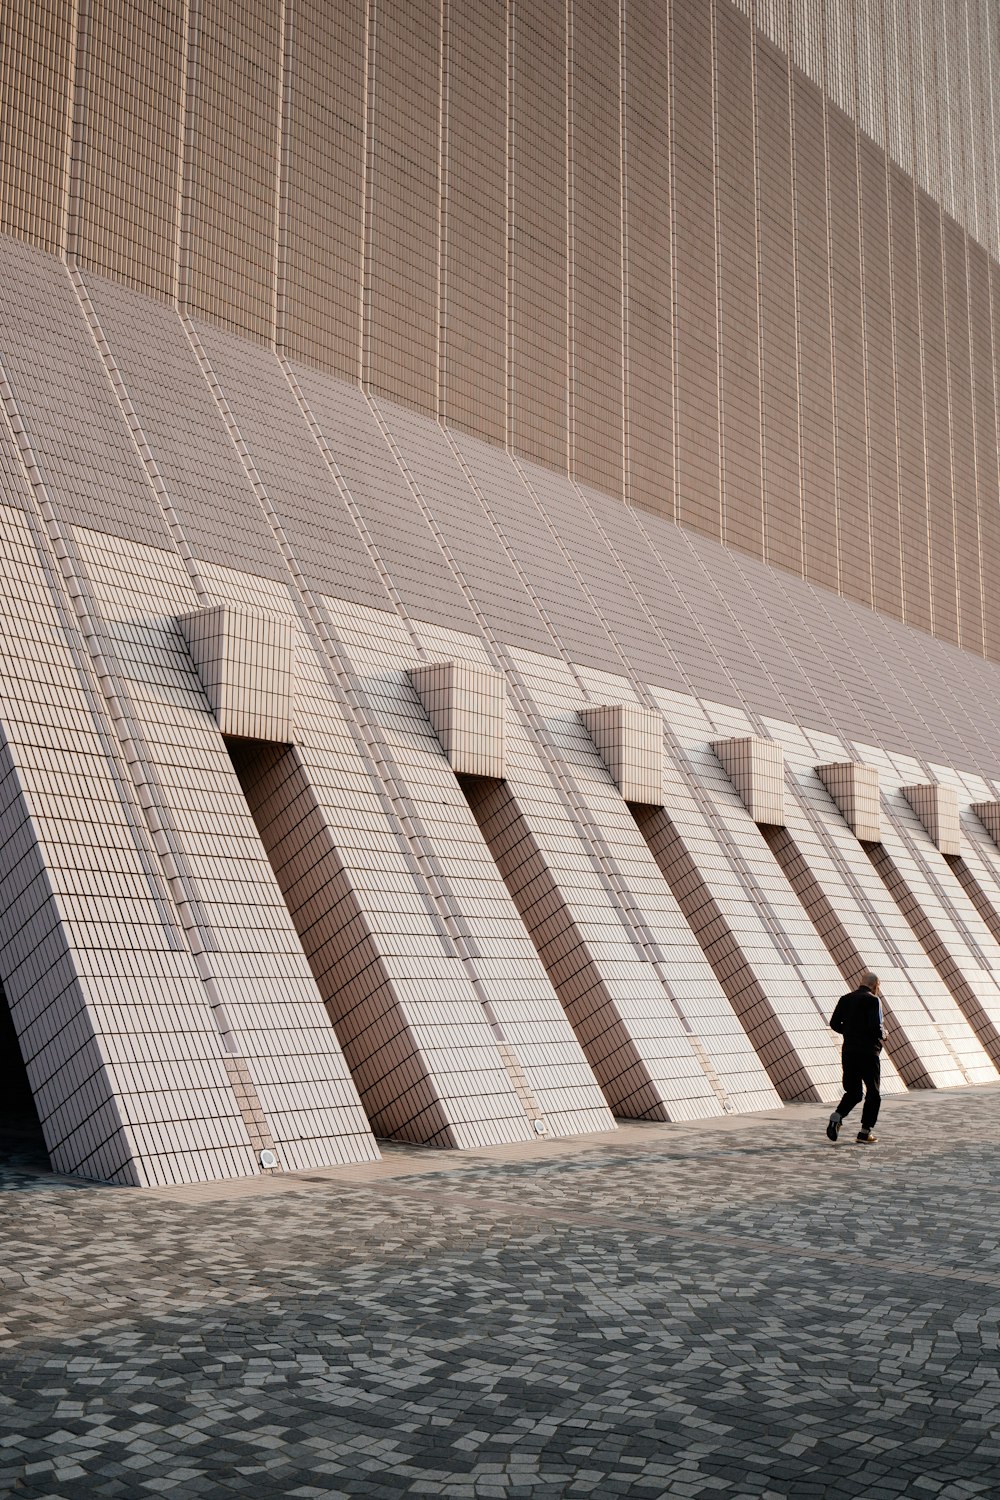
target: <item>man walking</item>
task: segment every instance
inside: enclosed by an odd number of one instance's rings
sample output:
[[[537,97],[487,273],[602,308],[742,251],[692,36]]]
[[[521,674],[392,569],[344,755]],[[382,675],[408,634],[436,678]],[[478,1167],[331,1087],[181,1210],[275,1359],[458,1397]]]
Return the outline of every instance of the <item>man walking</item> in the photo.
[[[880,1106],[880,1054],[883,1046],[884,1032],[879,978],[869,970],[862,975],[858,989],[840,998],[830,1022],[832,1028],[843,1036],[842,1061],[844,1095],[827,1123],[826,1135],[836,1143],[843,1119],[865,1096],[857,1143],[870,1145],[878,1141],[873,1129],[877,1120]]]

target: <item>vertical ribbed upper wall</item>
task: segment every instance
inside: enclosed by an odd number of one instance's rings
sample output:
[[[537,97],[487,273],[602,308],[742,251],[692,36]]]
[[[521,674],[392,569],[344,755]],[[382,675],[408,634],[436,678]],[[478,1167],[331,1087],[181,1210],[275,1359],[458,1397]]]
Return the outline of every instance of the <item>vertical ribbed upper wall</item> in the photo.
[[[789,0],[733,0],[803,71],[872,139],[995,255],[998,250],[997,184],[1000,179],[1000,154],[995,121],[1000,102],[1000,14],[989,0]]]
[[[289,355],[356,377],[361,351],[362,267],[364,254],[366,117],[366,9],[364,0],[339,0],[334,8],[324,0],[296,0],[294,7],[286,7],[284,70],[286,79],[282,171],[282,213],[279,249],[278,343]]]
[[[161,0],[0,0],[5,96],[0,228],[97,271],[437,418],[978,652],[1000,657],[1000,592],[990,575],[1000,544],[996,355],[1000,347],[997,187],[998,20],[989,0],[736,0],[341,0]]]
[[[128,0],[83,0],[79,8],[73,97],[74,149],[68,187],[66,248],[84,264],[148,292],[170,297],[175,294],[178,268],[177,245],[182,209],[182,160],[188,68],[185,0],[135,6]],[[187,192],[198,193],[198,181],[189,178]]]
[[[0,229],[16,234],[51,252],[63,251],[66,243],[69,157],[69,142],[71,138],[76,9],[53,0],[41,5],[32,0],[5,0],[0,15],[0,68],[3,80],[3,148],[0,157]]]
[[[280,0],[189,0],[183,211],[179,252],[181,297],[192,312],[266,342],[274,338],[277,308],[279,165],[281,160],[285,41]]]

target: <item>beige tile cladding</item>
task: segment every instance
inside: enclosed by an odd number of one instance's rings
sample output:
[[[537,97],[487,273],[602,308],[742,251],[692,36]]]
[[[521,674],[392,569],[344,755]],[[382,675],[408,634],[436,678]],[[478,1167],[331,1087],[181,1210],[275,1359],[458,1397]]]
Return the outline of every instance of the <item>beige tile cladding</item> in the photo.
[[[692,1119],[722,1112],[677,1018],[669,1015],[659,985],[631,955],[614,919],[587,888],[587,875],[573,871],[574,857],[564,846],[555,860],[547,837],[531,827],[541,810],[538,797],[517,797],[515,781],[483,782],[469,791],[470,802],[490,849],[613,1113],[625,1118]],[[563,843],[577,842],[571,823],[561,830]],[[549,833],[558,839],[558,818],[548,817]]]
[[[663,796],[662,780],[663,772],[662,756],[663,738],[662,722],[659,715],[633,704],[604,704],[579,711],[580,715],[622,796],[626,801],[651,806],[662,806]]]
[[[294,740],[294,626],[288,619],[223,603],[182,615],[177,620],[222,734],[285,744]]]
[[[475,987],[432,904],[393,811],[383,777],[359,743],[357,732],[313,651],[299,655],[299,737],[294,748],[249,747],[239,760],[242,785],[367,1113],[379,1134],[426,1144],[467,1147],[534,1138],[515,1087],[507,1073]]]
[[[995,554],[1000,522],[995,454],[994,311],[1000,286],[994,116],[996,42],[991,0],[800,6],[637,0],[619,8],[541,0],[507,9],[433,1],[205,0],[197,5],[5,0],[3,151],[0,155],[0,229],[119,277],[293,354],[668,517],[971,647],[1000,651],[1000,591],[983,585],[982,556]]]
[[[640,823],[651,849],[782,1098],[837,1100],[840,1092],[840,1051],[827,1022],[844,984],[826,949],[710,746],[724,732],[745,731],[747,724],[740,712],[663,691],[654,692],[667,725],[664,811],[642,815]],[[904,1087],[891,1060],[884,1069],[883,1087],[887,1092]]]
[[[393,796],[393,766],[380,747],[378,729],[363,709],[364,689],[344,660],[315,582],[319,568],[332,577],[343,567],[343,587],[390,600],[346,496],[332,453],[314,442],[282,365],[230,337],[189,324],[188,333],[202,360],[261,506],[286,557],[319,654],[309,654],[313,695],[319,699],[316,736],[279,767],[244,764],[244,783],[259,809],[267,802],[269,837],[283,839],[288,827],[274,812],[288,796],[321,825],[316,890],[294,875],[294,890],[283,887],[298,923],[315,923],[330,892],[320,888],[326,872],[346,890],[345,900],[302,938],[341,1038],[369,1029],[353,1048],[344,1044],[366,1105],[382,1132],[443,1145],[472,1146],[534,1137],[520,1098],[433,888],[425,856],[411,835],[407,807]],[[420,518],[402,516],[413,532],[405,557],[431,598],[445,603],[439,588],[440,555]],[[349,969],[336,965],[339,924],[352,924],[356,901],[359,927],[344,933],[343,941],[369,969],[354,983]],[[340,783],[346,757],[347,767],[369,791],[368,807],[356,808]],[[474,619],[454,582],[444,579],[462,619]],[[283,846],[267,845],[283,879],[290,867]],[[309,548],[308,570],[298,555],[299,545]],[[369,862],[367,843],[386,860]],[[377,1055],[360,1056],[371,1045]]]
[[[508,767],[504,784],[466,779],[466,792],[496,860],[610,1104],[621,1116],[683,1119],[719,1112],[727,1092],[712,1088],[670,996],[632,936],[588,848],[588,832],[549,773],[533,734],[512,707],[508,716]],[[774,1098],[742,1032],[730,1045],[725,1006],[697,946],[683,925],[663,937],[665,956],[678,961],[678,993],[690,995],[691,1011],[705,1022],[706,1048],[718,1042],[720,1071],[729,1070],[732,1107],[754,1107],[751,1095],[774,1104]],[[559,709],[578,747],[584,746],[615,816],[631,821],[576,713],[580,691]],[[565,674],[552,659],[519,653],[519,683],[533,662],[538,674],[555,671],[557,683]],[[458,637],[420,627],[428,648],[453,649]],[[653,870],[658,892],[669,895]]]
[[[344,409],[347,404],[342,396],[336,398],[329,383],[315,378],[308,383],[309,399],[322,417],[324,430],[336,443],[338,454],[347,453],[344,468],[352,486],[355,502],[362,503],[365,519],[379,539],[379,545],[388,547],[388,557],[400,552],[400,539],[391,528],[387,531],[387,520],[400,511],[407,527],[404,544],[407,552],[392,570],[415,614],[425,607],[428,594],[426,581],[410,579],[409,550],[424,550],[431,535],[429,527],[422,537],[413,534],[413,494],[406,495],[401,469],[385,462],[389,450],[385,449],[382,461],[363,450],[366,446],[356,434],[364,432],[365,414],[363,403],[348,414]],[[470,491],[460,469],[448,474],[448,459],[454,467],[454,459],[440,430],[420,425],[417,418],[406,423],[397,412],[393,419],[394,431],[404,433],[409,457],[405,472],[410,482],[414,483],[418,474],[427,477],[427,462],[436,462],[427,486],[436,506],[446,505],[461,535],[468,524]],[[488,569],[491,582],[497,580],[497,594],[486,584],[492,603],[500,604],[497,595],[510,594],[511,586],[516,580],[502,550],[490,552],[488,546],[489,531],[484,536],[482,519],[474,543],[473,557],[480,556],[474,564],[476,576],[482,581],[483,570]],[[760,1088],[759,1098],[773,1099],[773,1094],[760,1071],[759,1064],[754,1060],[748,1064]],[[640,942],[627,908],[619,906],[619,911],[633,942]],[[744,1077],[737,1084],[740,1107],[747,1107],[750,1101]],[[506,464],[506,476],[520,490],[516,469],[499,455],[500,468]],[[530,539],[534,549],[543,541],[536,523]],[[379,506],[373,505],[370,487],[373,481],[378,485]],[[498,564],[505,563],[507,570],[505,583],[498,574]],[[715,1082],[712,1086],[718,1100],[724,1097],[724,1090]],[[461,545],[456,532],[449,532],[449,544]],[[745,1044],[742,1039],[732,1048],[737,1055],[744,1050]],[[603,870],[595,866],[598,877],[607,883],[607,877]],[[440,461],[443,457],[446,467],[442,477]],[[463,557],[468,560],[469,550],[463,545]],[[662,891],[662,883],[654,876],[655,885]],[[710,1062],[705,1070],[706,1074],[712,1069]],[[522,617],[524,596],[522,592]]]
[[[961,855],[947,858],[948,865],[994,939],[1000,943],[1000,851],[977,810],[985,805],[980,799],[997,791],[996,785],[970,772],[962,772],[930,762],[929,769],[939,783],[954,789],[963,812],[960,816],[963,837]]]
[[[420,648],[430,657],[464,648],[470,669],[480,669],[483,649],[474,639],[427,627],[420,647],[398,622],[378,612],[323,601],[336,629],[338,656],[352,668],[358,703],[371,743],[377,744],[383,776],[427,875],[448,931],[475,987],[513,1083],[532,1120],[539,1117],[548,1132],[558,1134],[611,1128],[614,1120],[482,836],[462,786],[449,765],[412,684],[411,670]]]
[[[624,1118],[685,1119],[721,1113],[721,1105],[694,1053],[683,1026],[653,970],[635,950],[573,820],[549,780],[528,737],[512,721],[508,777],[503,783],[484,783],[469,789],[470,802],[493,856],[612,1110]]]
[[[646,681],[772,713],[868,742],[908,747],[934,759],[993,772],[1000,722],[997,666],[866,610],[665,522],[588,493],[627,568],[622,573],[605,553],[608,588],[628,607],[616,628],[622,650]],[[254,500],[236,455],[173,310],[131,291],[86,277],[103,320],[114,303],[109,335],[159,463],[170,502],[179,510],[184,542],[197,557],[265,573],[286,568]],[[108,421],[109,386],[88,330],[58,262],[1,239],[0,301],[9,339],[4,354],[52,413],[53,461],[64,466],[76,521],[161,546],[172,545],[149,486],[136,488],[124,470],[136,461],[127,430]],[[282,503],[282,523],[298,565],[329,592],[389,609],[386,572],[404,594],[418,577],[424,586],[416,618],[440,620],[445,605],[440,560],[414,551],[413,500],[400,505],[383,491],[385,449],[364,428],[365,397],[355,388],[313,370],[316,387],[335,389],[346,414],[333,443],[339,455],[351,451],[371,484],[367,517],[381,520],[380,550],[387,534],[399,533],[398,555],[382,552],[382,579],[346,509],[335,527],[322,456],[302,436],[301,414],[295,411],[266,452]],[[603,636],[594,612],[580,607],[564,562],[551,571],[544,549],[536,552],[537,517],[526,517],[518,549],[534,586],[542,587],[553,627],[574,660],[591,662]],[[258,344],[212,331],[214,348],[227,347],[224,384],[252,382],[260,399],[277,409],[294,402],[278,361]],[[459,513],[438,503],[455,479],[438,463],[426,489],[450,540],[485,537],[483,515],[464,478]],[[539,617],[522,596],[498,602],[493,616],[504,639],[535,645]],[[568,518],[559,525],[571,543],[585,521],[578,494],[565,478],[525,465]],[[462,436],[463,453],[483,456],[483,484],[495,505],[500,467],[512,467],[499,449]],[[407,462],[413,461],[418,430],[449,446],[440,428],[396,407],[392,422],[408,424],[402,446]],[[632,589],[661,624],[667,646],[644,655]],[[484,549],[477,574],[467,547],[461,565],[481,604],[494,552]]]
[[[538,543],[538,519],[512,486],[501,495],[501,470],[514,471],[503,452],[463,438],[462,455],[473,454],[486,496],[500,513],[495,527],[451,451],[447,434],[418,417],[396,410],[391,420],[403,446],[399,465],[383,439],[364,395],[346,384],[322,399],[342,420],[329,439],[336,453],[349,452],[366,487],[364,515],[351,516],[297,406],[280,362],[260,347],[212,330],[212,357],[222,363],[226,395],[241,408],[237,433],[228,433],[175,314],[164,305],[141,302],[128,289],[94,292],[102,318],[114,302],[113,335],[128,388],[142,392],[140,433],[129,434],[101,363],[96,332],[80,319],[68,276],[58,264],[5,242],[0,287],[6,338],[3,357],[32,419],[62,517],[149,544],[161,560],[175,549],[207,578],[210,558],[246,557],[246,566],[288,577],[288,565],[275,541],[232,442],[253,430],[256,459],[277,502],[287,559],[338,597],[369,601],[382,621],[402,598],[417,619],[476,621],[476,612],[462,596],[413,500],[387,482],[387,472],[447,455],[451,469],[432,468],[422,486],[451,546],[467,539],[460,567],[479,608],[493,580],[496,537],[504,532],[519,560],[490,595],[491,619],[500,641],[564,644],[582,679],[594,664],[607,665],[614,633],[638,680],[682,684],[678,700],[694,710],[696,694],[761,710],[760,704],[788,704],[788,719],[841,727],[866,744],[906,745],[925,758],[908,766],[900,784],[928,778],[928,760],[995,771],[997,668],[838,600],[794,579],[657,522],[604,502],[602,525],[628,560],[626,576],[607,552],[593,562],[606,584],[606,629],[564,560]],[[719,890],[722,927],[739,932],[734,961],[753,976],[774,936],[765,871],[740,865],[726,831],[711,823],[704,846],[688,836],[670,843],[670,853],[697,877],[692,888]],[[983,900],[993,889],[971,857],[966,826],[962,857],[943,867],[954,890],[945,906],[961,901],[988,930]],[[564,479],[532,469],[530,483],[558,509],[560,531],[575,548],[585,531],[578,493]],[[982,1034],[991,1023],[968,948],[959,969],[930,924],[920,929],[954,985],[969,974],[963,1001]],[[384,813],[392,798],[397,838],[415,785],[359,750]],[[230,572],[218,599],[267,610],[275,605],[265,581]],[[730,869],[740,868],[741,900],[757,915],[736,921],[711,860],[720,849]],[[428,932],[445,919],[446,904],[423,875],[418,883]],[[919,909],[891,861],[887,876],[917,924],[933,897],[923,893]],[[117,977],[132,972],[131,932],[125,922],[117,951],[107,959]],[[745,735],[759,721],[727,722],[714,708],[702,744],[714,734]],[[802,1021],[780,991],[788,967],[774,973],[775,1008],[801,1037]],[[28,503],[0,462],[0,495],[15,508]],[[647,620],[637,615],[641,600],[661,632],[638,666]],[[743,994],[742,1012],[763,1047],[774,1041]],[[146,437],[160,474],[143,474],[135,451]],[[642,901],[631,915],[616,894],[630,942],[639,933]],[[406,833],[400,867],[431,846]],[[715,942],[686,887],[684,902],[703,937]],[[813,764],[855,753],[833,743],[818,749]],[[617,686],[594,679],[593,703],[613,701]],[[426,627],[437,655],[455,657],[455,647]],[[591,750],[592,765],[609,797],[615,789]],[[203,1006],[206,981],[174,956],[196,985]],[[658,834],[673,839],[677,820],[671,809]],[[506,1098],[512,1086],[493,1071],[488,1080]],[[586,825],[572,811],[566,817],[574,840]],[[697,793],[697,779],[680,756],[685,783]],[[166,405],[153,417],[161,371]],[[322,393],[327,377],[313,371],[311,390]],[[193,598],[172,601],[170,613],[194,606]],[[531,600],[518,576],[527,577],[542,603]],[[169,1076],[155,1060],[146,1081]],[[359,900],[374,905],[380,897],[366,888]],[[778,637],[795,642],[795,655],[776,644]],[[709,757],[709,779],[719,776],[718,764]],[[996,796],[995,785],[968,797]],[[924,836],[927,856],[943,863]],[[171,1163],[168,1132],[162,1162]],[[790,1077],[789,1045],[782,1066]],[[178,921],[178,943],[189,942]],[[943,908],[940,923],[956,922]],[[724,982],[740,997],[728,971]],[[885,866],[885,845],[874,852]],[[254,540],[238,553],[240,537]],[[104,870],[108,892],[117,889]]]
[[[33,446],[46,474],[62,523],[88,526],[152,546],[172,550],[172,538],[157,497],[148,483],[97,346],[82,312],[66,267],[54,259],[34,253],[20,243],[0,236],[0,323],[4,328],[3,362],[18,402],[30,425]]]
[[[173,615],[179,603],[195,600],[180,559],[78,528],[74,536],[94,624],[103,642],[105,668],[127,729],[130,761],[187,939],[232,1050],[241,1058],[281,1166],[292,1170],[374,1158],[378,1154],[356,1092],[226,750]],[[282,634],[290,639],[294,622],[284,619]]]
[[[901,788],[902,793],[919,818],[934,844],[943,854],[955,856],[961,854],[961,838],[957,795],[954,789],[935,783],[921,783]]]
[[[1000,801],[994,800],[973,803],[972,809],[996,844],[1000,847]]]
[[[646,997],[643,1006],[623,1011],[633,1045],[647,1064],[657,1058],[657,1028],[680,1025],[703,1079],[687,1080],[687,1051],[669,1068],[677,1077],[672,1082],[661,1061],[659,1087],[676,1119],[695,1113],[773,1108],[778,1099],[765,1072],[637,828],[633,814],[619,792],[579,715],[588,695],[597,698],[631,693],[625,679],[581,667],[576,670],[533,652],[510,652],[510,666],[528,712],[527,731],[541,752],[534,769],[535,778],[546,774],[554,804],[566,810],[609,908],[607,915],[619,922],[618,951],[640,965],[635,974],[645,975]],[[556,880],[556,891],[569,908],[580,877],[561,865],[555,829],[534,811],[525,789],[522,804],[526,826]],[[580,900],[571,914],[580,937],[598,913],[586,910]]]
[[[903,794],[903,787],[914,783],[914,775],[927,772],[912,758],[856,743],[853,750],[863,761],[878,767],[883,796],[882,843],[865,847],[874,866],[995,1065],[1000,1066],[1000,946],[993,938],[959,881]]]
[[[245,1176],[256,1170],[250,1139],[227,1077],[223,1043],[208,995],[184,939],[84,649],[40,539],[23,512],[0,506],[0,594],[4,633],[0,820],[4,853],[0,876],[4,921],[0,971],[54,1169],[135,1186]]]
[[[878,842],[881,834],[880,795],[877,769],[851,760],[816,766],[816,773],[852,831],[860,840]]]
[[[872,968],[883,979],[883,1002],[888,1022],[887,1051],[909,1086],[951,1086],[988,1081],[995,1076],[995,1068],[958,1005],[835,804],[822,773],[829,765],[814,769],[818,758],[847,753],[842,741],[772,720],[763,720],[768,733],[782,746],[786,767],[786,827],[766,834],[771,847],[842,973],[846,987],[854,987],[862,971]],[[840,760],[834,766],[858,767],[878,793],[878,769]]]
[[[784,821],[784,771],[780,749],[770,741],[753,736],[713,741],[711,748],[735,786],[755,823],[780,827]]]
[[[502,674],[486,666],[454,660],[421,665],[411,669],[411,678],[452,769],[458,774],[495,778],[504,777],[504,734],[506,703],[506,687]]]

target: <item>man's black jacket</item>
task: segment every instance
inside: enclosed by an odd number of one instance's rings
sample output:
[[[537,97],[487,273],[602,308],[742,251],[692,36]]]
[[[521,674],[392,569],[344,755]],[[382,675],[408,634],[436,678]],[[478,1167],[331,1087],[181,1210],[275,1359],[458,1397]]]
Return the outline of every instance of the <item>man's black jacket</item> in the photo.
[[[880,1020],[880,1005],[877,996],[867,989],[859,989],[840,998],[830,1022],[831,1028],[843,1035],[846,1044],[858,1047],[871,1048],[878,1052],[882,1046],[882,1028]]]

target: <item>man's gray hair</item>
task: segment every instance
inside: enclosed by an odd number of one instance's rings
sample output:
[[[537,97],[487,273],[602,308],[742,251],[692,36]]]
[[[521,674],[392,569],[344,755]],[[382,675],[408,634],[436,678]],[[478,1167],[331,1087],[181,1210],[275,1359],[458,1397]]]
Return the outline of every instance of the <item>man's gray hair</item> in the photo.
[[[858,987],[868,989],[874,992],[879,983],[878,975],[871,971],[867,971],[861,975]]]

